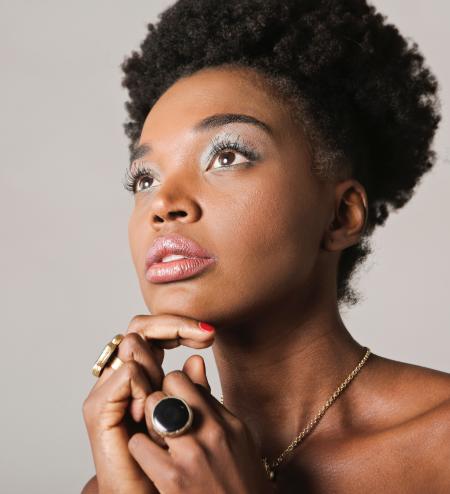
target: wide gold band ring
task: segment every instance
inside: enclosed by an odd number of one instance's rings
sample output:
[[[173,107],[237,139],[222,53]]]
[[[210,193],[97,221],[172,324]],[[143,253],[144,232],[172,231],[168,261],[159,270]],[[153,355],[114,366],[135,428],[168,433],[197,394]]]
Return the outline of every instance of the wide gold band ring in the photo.
[[[119,357],[115,356],[111,359],[117,348],[124,337],[122,334],[118,334],[105,346],[97,360],[92,368],[92,372],[94,376],[98,378],[102,374],[103,370],[108,364],[114,369],[118,369],[124,363]]]

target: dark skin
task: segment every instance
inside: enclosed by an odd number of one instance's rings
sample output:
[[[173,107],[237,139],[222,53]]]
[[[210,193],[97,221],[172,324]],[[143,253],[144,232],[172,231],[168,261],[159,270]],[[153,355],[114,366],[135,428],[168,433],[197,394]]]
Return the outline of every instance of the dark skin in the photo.
[[[211,344],[221,380],[225,408],[209,395],[205,368],[201,356],[191,356],[176,379],[162,376],[158,384],[145,391],[147,419],[158,396],[186,392],[199,386],[207,392],[196,395],[204,407],[204,414],[228,413],[239,420],[253,439],[240,449],[240,461],[225,463],[225,472],[238,472],[243,479],[256,476],[250,450],[273,461],[295,438],[364,356],[364,346],[353,339],[339,315],[335,282],[340,252],[360,240],[367,214],[367,196],[363,185],[350,177],[336,181],[322,182],[310,171],[311,155],[306,137],[289,116],[289,108],[267,91],[261,78],[249,69],[204,70],[174,83],[154,105],[145,122],[139,144],[152,144],[153,151],[140,158],[154,170],[157,181],[135,195],[135,206],[129,222],[130,247],[144,299],[154,318],[170,315],[181,320],[206,321],[217,328],[212,338],[196,346],[187,338],[187,345],[200,348]],[[360,493],[362,488],[370,492],[397,493],[450,492],[450,374],[396,361],[372,354],[360,372],[327,411],[317,426],[277,469],[277,493]],[[156,237],[174,232],[189,236],[219,258],[214,268],[186,280],[156,284],[147,281],[142,268],[146,251]],[[217,155],[209,164],[201,161],[211,139],[226,132],[234,141],[237,133],[261,155],[252,166],[221,169]],[[142,433],[128,448],[148,479],[161,482],[151,465],[166,457],[158,455],[166,450],[149,428],[151,440]],[[273,128],[272,136],[252,124],[238,122],[194,133],[193,126],[204,117],[222,113],[237,113],[255,117]],[[179,492],[223,492],[219,471],[192,468],[188,473],[209,483],[207,490],[184,489]],[[165,338],[167,349],[176,345],[167,343],[177,335],[156,335],[143,315],[139,324],[130,325],[132,331],[141,333],[143,343]],[[238,151],[227,155],[234,163],[250,161]],[[262,493],[272,491],[263,481],[256,489]],[[83,492],[97,492],[94,479]],[[213,461],[217,451],[208,452]]]

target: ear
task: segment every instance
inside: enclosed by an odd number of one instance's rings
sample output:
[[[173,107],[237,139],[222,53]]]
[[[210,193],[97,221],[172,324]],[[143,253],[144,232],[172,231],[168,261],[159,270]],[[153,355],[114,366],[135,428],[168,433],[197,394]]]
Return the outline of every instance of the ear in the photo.
[[[322,245],[325,250],[332,251],[343,250],[348,247],[359,242],[361,237],[365,230],[368,216],[368,203],[366,191],[362,185],[357,181],[353,179],[349,179],[337,184],[335,191],[335,205],[332,218],[324,236]]]
[[[211,392],[211,388],[208,381],[206,374],[206,368],[205,363],[201,355],[191,355],[185,362],[182,370],[188,375],[192,382],[199,384],[208,390],[208,392]]]

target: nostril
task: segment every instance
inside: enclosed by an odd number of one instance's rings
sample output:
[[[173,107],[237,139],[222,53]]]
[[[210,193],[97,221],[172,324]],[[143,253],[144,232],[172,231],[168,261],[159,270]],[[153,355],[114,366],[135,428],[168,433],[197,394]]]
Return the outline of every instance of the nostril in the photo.
[[[183,217],[187,215],[188,214],[184,211],[176,211],[172,212],[169,212],[169,216],[171,217],[178,216],[183,216]]]

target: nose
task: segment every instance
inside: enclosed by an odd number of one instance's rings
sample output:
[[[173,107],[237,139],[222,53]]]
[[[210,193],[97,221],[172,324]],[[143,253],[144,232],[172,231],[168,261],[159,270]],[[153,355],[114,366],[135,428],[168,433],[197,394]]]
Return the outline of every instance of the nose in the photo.
[[[176,187],[172,182],[173,186],[167,182],[161,185],[154,194],[150,209],[150,221],[151,225],[155,230],[159,230],[164,224],[176,221],[183,223],[191,223],[197,221],[201,216],[201,209],[199,204],[193,195],[187,190],[193,187]]]

